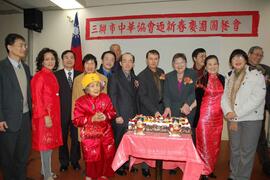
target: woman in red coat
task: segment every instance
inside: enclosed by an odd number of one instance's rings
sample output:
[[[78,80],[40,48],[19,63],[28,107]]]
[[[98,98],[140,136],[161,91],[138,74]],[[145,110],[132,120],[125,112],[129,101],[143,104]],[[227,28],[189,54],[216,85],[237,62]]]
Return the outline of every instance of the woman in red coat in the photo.
[[[75,101],[75,105],[74,112],[74,117],[73,122],[76,127],[80,127],[80,133],[83,155],[84,159],[86,163],[86,180],[91,180],[92,178],[107,179],[107,177],[113,176],[114,172],[111,167],[112,162],[115,152],[115,145],[112,128],[111,127],[111,121],[115,118],[116,114],[109,96],[103,93],[100,93],[101,89],[100,87],[101,82],[99,77],[96,73],[92,73],[84,76],[82,80],[82,85],[86,94]]]
[[[218,73],[219,65],[218,59],[215,55],[211,55],[206,58],[205,62],[206,68],[206,73],[197,81],[196,95],[198,114],[195,116],[199,118],[198,123],[196,130],[196,147],[199,154],[205,165],[203,170],[203,174],[202,179],[205,180],[209,177],[215,178],[216,177],[213,173],[215,165],[218,155],[220,148],[221,137],[223,125],[223,115],[221,107],[221,98],[223,93],[224,85],[224,77]]]
[[[58,58],[57,54],[54,50],[47,48],[43,48],[39,53],[36,59],[37,72],[33,78],[31,82],[32,100],[33,107],[32,128],[32,146],[34,150],[40,151],[41,155],[42,168],[41,172],[44,176],[44,180],[52,180],[56,175],[51,172],[51,158],[52,150],[62,145],[61,125],[60,116],[60,109],[59,88],[56,77],[52,72],[57,69],[58,65]]]

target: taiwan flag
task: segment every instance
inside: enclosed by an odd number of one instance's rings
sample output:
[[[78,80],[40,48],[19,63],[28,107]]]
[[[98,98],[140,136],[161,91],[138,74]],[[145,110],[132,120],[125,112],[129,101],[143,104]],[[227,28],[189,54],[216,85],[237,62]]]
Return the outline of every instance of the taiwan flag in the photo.
[[[75,53],[76,57],[75,62],[74,69],[79,71],[83,71],[82,58],[81,41],[80,36],[79,23],[78,18],[78,14],[76,13],[74,21],[74,31],[72,37],[71,50]]]

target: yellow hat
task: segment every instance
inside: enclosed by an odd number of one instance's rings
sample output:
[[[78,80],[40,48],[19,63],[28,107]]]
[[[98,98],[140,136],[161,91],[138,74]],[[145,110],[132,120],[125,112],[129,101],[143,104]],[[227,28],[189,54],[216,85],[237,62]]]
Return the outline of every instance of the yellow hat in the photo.
[[[81,83],[83,87],[84,90],[90,83],[95,82],[99,82],[101,81],[99,76],[95,73],[92,73],[84,75],[82,81],[81,79]]]

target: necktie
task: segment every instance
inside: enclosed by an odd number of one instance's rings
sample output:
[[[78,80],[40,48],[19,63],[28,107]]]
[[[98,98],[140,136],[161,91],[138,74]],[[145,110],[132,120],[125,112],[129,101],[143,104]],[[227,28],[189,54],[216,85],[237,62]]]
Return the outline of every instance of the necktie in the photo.
[[[130,83],[131,79],[131,75],[129,73],[127,76],[127,79]]]
[[[21,64],[18,64],[17,67],[19,69],[21,69]]]
[[[67,81],[68,79],[68,83],[71,89],[72,86],[72,77],[71,79],[72,72],[69,71],[68,73],[68,77]]]

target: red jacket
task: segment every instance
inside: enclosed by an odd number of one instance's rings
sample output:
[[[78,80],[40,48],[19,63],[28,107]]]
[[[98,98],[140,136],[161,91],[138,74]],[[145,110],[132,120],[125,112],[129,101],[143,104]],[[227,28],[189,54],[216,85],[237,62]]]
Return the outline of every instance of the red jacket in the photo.
[[[110,157],[114,156],[115,152],[115,148],[113,132],[111,126],[111,120],[115,118],[116,114],[111,101],[108,95],[102,93],[97,97],[93,97],[89,95],[85,95],[79,98],[75,103],[74,113],[74,117],[73,122],[76,127],[80,127],[80,134],[83,152],[84,160],[87,161],[99,161],[103,155],[106,160]],[[96,122],[92,122],[92,117],[96,112],[100,112],[104,113],[106,117],[106,121]]]
[[[60,106],[59,91],[59,87],[55,75],[49,70],[43,67],[42,70],[36,73],[31,81],[32,101],[33,108],[32,127],[32,145],[33,149],[40,151],[49,150],[58,147],[62,145],[62,134],[60,116]],[[44,117],[49,115],[52,120],[52,127],[48,129],[45,125],[45,121]]]

